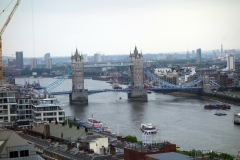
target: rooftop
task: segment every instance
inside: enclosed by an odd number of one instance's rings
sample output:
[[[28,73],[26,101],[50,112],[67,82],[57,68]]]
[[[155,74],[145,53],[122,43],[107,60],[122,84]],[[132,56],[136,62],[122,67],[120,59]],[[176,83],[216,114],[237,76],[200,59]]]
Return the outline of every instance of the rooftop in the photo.
[[[173,152],[168,152],[168,153],[153,154],[147,155],[147,157],[156,158],[154,159],[163,160],[191,160],[193,159],[188,156]]]
[[[10,130],[0,130],[0,153],[3,154],[7,153],[7,149],[5,148],[10,147],[21,146],[28,145],[28,143],[17,134],[14,131]]]

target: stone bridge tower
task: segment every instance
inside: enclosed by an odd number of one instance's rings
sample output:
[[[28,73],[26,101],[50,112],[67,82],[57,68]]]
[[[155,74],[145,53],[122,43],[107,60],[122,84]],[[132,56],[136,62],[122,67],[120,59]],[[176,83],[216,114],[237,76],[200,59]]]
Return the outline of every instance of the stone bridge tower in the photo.
[[[130,51],[130,60],[133,64],[133,66],[130,66],[131,78],[131,93],[128,94],[128,98],[131,100],[142,101],[146,101],[148,100],[147,95],[147,91],[148,90],[144,89],[144,81],[143,64],[143,58],[142,53],[138,53],[137,47],[135,45],[134,53],[131,53]]]
[[[77,104],[88,103],[88,94],[87,90],[84,89],[84,64],[83,55],[80,55],[77,49],[76,50],[75,54],[71,56],[71,65],[73,69],[72,76],[72,94],[69,95],[70,103],[71,104]]]

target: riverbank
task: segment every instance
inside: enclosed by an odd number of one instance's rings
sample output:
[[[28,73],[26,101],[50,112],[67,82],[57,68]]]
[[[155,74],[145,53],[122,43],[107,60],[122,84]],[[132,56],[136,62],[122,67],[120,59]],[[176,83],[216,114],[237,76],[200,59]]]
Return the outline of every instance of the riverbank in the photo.
[[[213,99],[217,101],[220,101],[226,103],[233,104],[239,106],[240,106],[240,98],[236,98],[224,95],[213,93],[204,93],[203,96],[200,96],[196,94],[181,92],[171,92],[173,93],[168,93],[166,94],[177,96],[183,96],[194,97],[206,99]]]
[[[224,95],[213,93],[204,93],[204,96],[202,97],[206,98],[217,99],[215,100],[221,101],[227,103],[233,104],[239,106],[240,106],[240,98],[232,97]]]

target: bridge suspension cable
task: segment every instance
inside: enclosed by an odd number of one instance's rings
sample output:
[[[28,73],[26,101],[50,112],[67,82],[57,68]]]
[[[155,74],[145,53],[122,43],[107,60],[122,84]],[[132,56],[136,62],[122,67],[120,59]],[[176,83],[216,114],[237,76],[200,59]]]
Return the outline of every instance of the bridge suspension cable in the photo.
[[[39,90],[41,92],[47,91],[48,92],[52,90],[61,84],[68,76],[72,74],[73,69],[70,69],[65,75],[61,76],[58,80],[51,84],[46,87],[46,88]]]
[[[198,78],[188,83],[187,83],[180,85],[176,85],[168,82],[158,77],[154,74],[149,71],[148,70],[145,66],[143,69],[145,74],[146,74],[151,77],[152,80],[157,83],[162,85],[162,88],[166,87],[170,88],[174,88],[178,89],[191,87],[194,86],[199,83],[203,81],[203,78]],[[62,76],[57,80],[51,84],[46,87],[46,88],[39,90],[41,92],[47,91],[48,92],[52,90],[61,84],[68,76],[72,74],[73,69],[71,68],[66,74]],[[94,89],[92,92],[88,91],[90,96],[90,94],[92,94],[109,91],[111,90],[104,90],[106,91],[98,90],[94,91]],[[214,86],[221,87],[220,85],[215,82],[211,80],[210,79],[210,84]],[[72,91],[67,91],[66,93],[64,92],[53,92],[53,94],[66,94]],[[131,90],[126,89],[124,90],[119,90],[119,92],[128,92]],[[110,91],[114,91],[116,90],[112,90]]]
[[[201,82],[202,82],[203,79],[201,78],[199,78],[188,83],[187,83],[180,85],[176,85],[168,82],[158,77],[154,74],[149,71],[148,70],[145,66],[144,68],[144,73],[145,73],[152,78],[153,81],[157,83],[162,85],[163,87],[176,88],[184,88],[193,86]]]

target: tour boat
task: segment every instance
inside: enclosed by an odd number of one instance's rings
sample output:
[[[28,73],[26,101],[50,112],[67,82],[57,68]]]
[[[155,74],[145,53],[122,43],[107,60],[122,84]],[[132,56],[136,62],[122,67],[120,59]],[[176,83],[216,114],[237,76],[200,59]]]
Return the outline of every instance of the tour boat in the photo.
[[[240,113],[236,114],[234,114],[234,120],[233,118],[234,124],[239,125],[240,125]]]
[[[101,127],[101,132],[110,134],[111,133],[111,129],[109,127],[105,126],[106,127]]]
[[[103,124],[99,121],[97,121],[92,118],[88,118],[87,123],[92,126],[95,127],[99,127]]]
[[[141,128],[140,129],[144,132],[153,133],[157,133],[158,129],[151,123],[147,123],[149,124],[141,124]]]

